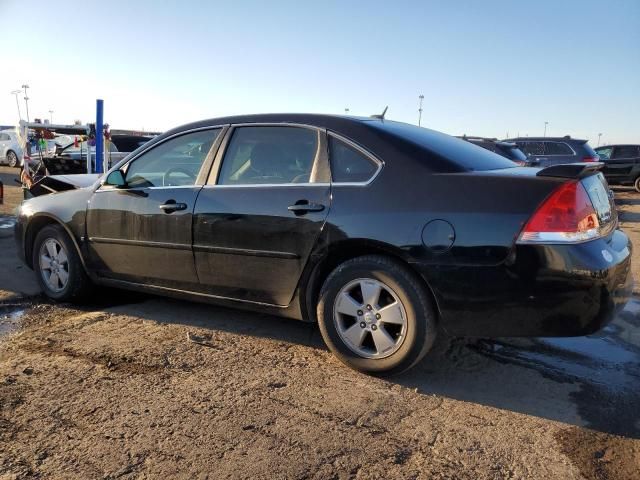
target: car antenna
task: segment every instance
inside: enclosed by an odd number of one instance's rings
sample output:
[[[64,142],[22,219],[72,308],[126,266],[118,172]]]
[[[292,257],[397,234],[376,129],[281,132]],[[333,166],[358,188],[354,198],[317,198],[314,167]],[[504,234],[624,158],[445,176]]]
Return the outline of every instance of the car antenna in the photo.
[[[370,117],[378,119],[383,120],[385,119],[385,115],[388,109],[388,106],[386,106],[381,114],[375,114]]]

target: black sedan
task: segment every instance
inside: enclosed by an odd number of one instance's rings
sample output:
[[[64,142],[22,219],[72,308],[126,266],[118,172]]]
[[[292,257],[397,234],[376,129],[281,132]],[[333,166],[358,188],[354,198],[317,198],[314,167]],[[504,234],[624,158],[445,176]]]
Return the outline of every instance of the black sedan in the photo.
[[[438,331],[471,336],[573,336],[595,332],[629,299],[631,243],[618,227],[617,216],[599,164],[560,165],[542,169],[516,167],[512,161],[459,139],[430,130],[383,119],[299,114],[269,114],[215,119],[182,126],[157,137],[129,156],[92,186],[32,199],[21,204],[16,233],[19,254],[34,271],[45,294],[54,299],[69,302],[86,294],[92,285],[108,285],[247,308],[318,323],[326,344],[342,362],[369,373],[398,373],[417,363],[431,347]]]

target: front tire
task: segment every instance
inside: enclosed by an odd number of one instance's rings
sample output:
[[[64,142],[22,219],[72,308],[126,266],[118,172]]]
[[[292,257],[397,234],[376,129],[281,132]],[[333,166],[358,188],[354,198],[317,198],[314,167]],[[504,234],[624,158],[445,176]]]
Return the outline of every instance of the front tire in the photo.
[[[18,164],[18,159],[16,153],[10,150],[9,150],[6,155],[7,162],[10,167],[14,168],[19,165]]]
[[[325,281],[320,293],[317,312],[320,331],[326,344],[338,359],[350,367],[366,373],[391,375],[400,373],[410,368],[420,361],[433,345],[436,335],[436,317],[431,300],[423,285],[413,272],[399,262],[383,256],[371,255],[351,259],[338,266]]]
[[[46,296],[57,301],[68,301],[79,300],[88,293],[91,283],[84,270],[81,261],[74,244],[62,227],[58,225],[49,225],[39,231],[34,242],[32,263],[39,285]]]

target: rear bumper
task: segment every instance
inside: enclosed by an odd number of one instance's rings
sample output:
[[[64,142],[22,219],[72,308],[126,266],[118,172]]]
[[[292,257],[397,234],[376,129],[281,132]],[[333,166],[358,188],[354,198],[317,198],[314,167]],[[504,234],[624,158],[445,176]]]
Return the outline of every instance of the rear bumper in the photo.
[[[442,326],[449,334],[468,336],[580,336],[595,332],[611,321],[631,297],[633,281],[630,269],[632,245],[628,237],[620,230],[615,230],[609,237],[575,245],[518,245],[504,264],[496,266],[453,267],[439,270],[436,276],[425,268],[422,273],[433,288],[440,312]]]

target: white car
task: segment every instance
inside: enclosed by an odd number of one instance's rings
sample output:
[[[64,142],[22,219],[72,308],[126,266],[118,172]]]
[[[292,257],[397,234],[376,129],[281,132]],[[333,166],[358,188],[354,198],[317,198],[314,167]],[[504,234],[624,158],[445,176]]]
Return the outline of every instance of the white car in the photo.
[[[21,167],[23,163],[23,150],[18,141],[17,133],[13,130],[4,130],[0,132],[0,163],[7,164],[12,167]]]

